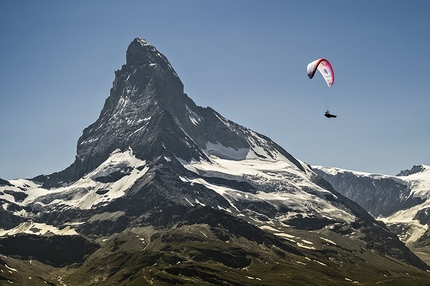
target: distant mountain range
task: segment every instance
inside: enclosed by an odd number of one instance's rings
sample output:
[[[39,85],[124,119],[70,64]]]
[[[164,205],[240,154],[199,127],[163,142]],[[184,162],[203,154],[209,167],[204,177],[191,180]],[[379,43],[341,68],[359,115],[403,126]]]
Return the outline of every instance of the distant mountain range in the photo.
[[[167,58],[146,40],[135,38],[126,51],[126,64],[116,71],[113,86],[98,119],[84,130],[78,141],[75,161],[67,169],[48,175],[41,175],[31,179],[0,180],[0,271],[0,282],[25,285],[310,285],[380,284],[387,285],[425,283],[429,280],[428,266],[417,256],[382,222],[378,221],[361,206],[345,196],[320,176],[327,174],[323,168],[312,168],[290,154],[269,138],[231,121],[212,109],[197,106],[183,91],[183,85]],[[400,208],[414,207],[423,202],[412,197],[408,201],[406,188],[401,190]],[[376,206],[368,211],[374,215],[394,213],[395,208]]]
[[[427,249],[430,244],[430,234],[428,227],[430,220],[430,166],[422,165],[415,165],[409,170],[403,170],[398,175],[392,176],[377,174],[372,174],[327,167],[313,166],[314,171],[332,184],[336,190],[356,202],[376,218],[386,223],[390,230],[398,235],[400,239],[417,252],[423,257],[427,257],[430,252]],[[430,260],[426,258],[426,262]]]

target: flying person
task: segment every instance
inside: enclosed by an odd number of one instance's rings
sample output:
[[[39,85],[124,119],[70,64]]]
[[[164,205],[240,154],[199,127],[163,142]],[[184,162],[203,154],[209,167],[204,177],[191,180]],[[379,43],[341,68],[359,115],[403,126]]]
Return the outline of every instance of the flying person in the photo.
[[[317,71],[318,71],[323,78],[328,88],[331,88],[334,83],[334,71],[332,66],[330,62],[324,58],[320,58],[312,62],[307,65],[307,73],[309,78],[312,79]],[[330,118],[335,118],[338,116],[331,114],[329,110],[327,110],[324,115],[325,117]]]
[[[337,116],[333,114],[331,114],[329,110],[327,110],[324,115],[325,117],[330,118],[337,118]]]

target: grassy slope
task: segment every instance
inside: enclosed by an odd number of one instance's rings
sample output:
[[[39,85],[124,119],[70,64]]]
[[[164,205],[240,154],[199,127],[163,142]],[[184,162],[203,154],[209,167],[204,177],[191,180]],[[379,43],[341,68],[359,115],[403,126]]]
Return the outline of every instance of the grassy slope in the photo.
[[[327,230],[321,232],[291,231],[289,239],[284,241],[285,247],[280,247],[235,236],[224,229],[202,224],[180,226],[168,229],[155,229],[151,227],[137,228],[99,240],[102,246],[82,264],[60,268],[54,268],[35,261],[24,261],[12,258],[2,257],[0,283],[10,285],[8,280],[16,285],[90,285],[283,285],[345,285],[356,284],[367,285],[371,284],[386,285],[425,285],[430,280],[430,274],[404,264],[389,257],[383,257],[365,248],[364,242],[357,240],[343,237]]]

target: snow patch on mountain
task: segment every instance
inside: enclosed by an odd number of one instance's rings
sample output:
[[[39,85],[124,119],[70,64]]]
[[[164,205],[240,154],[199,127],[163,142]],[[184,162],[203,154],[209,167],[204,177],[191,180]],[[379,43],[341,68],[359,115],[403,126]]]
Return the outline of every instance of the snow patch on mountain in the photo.
[[[406,182],[407,182],[408,186],[411,190],[413,195],[415,196],[419,196],[423,198],[430,198],[430,166],[422,165],[421,166],[423,167],[421,171],[416,173],[411,174],[406,176],[396,176],[396,178],[398,178]]]
[[[401,172],[400,175],[394,176],[361,172],[331,167],[317,166],[312,166],[312,168],[320,170],[332,176],[343,173],[350,173],[357,177],[365,177],[373,180],[390,179],[399,184],[406,186],[409,193],[408,197],[402,198],[405,200],[409,198],[417,197],[422,199],[422,203],[417,204],[406,209],[401,209],[390,215],[385,217],[380,215],[376,218],[382,221],[388,225],[408,226],[406,231],[398,237],[404,242],[408,244],[416,241],[427,231],[429,227],[427,224],[423,224],[416,218],[418,212],[428,209],[430,209],[430,166],[423,165],[413,166],[413,172],[406,170]]]
[[[126,190],[132,186],[136,180],[143,176],[148,169],[145,162],[134,157],[132,150],[128,150],[124,152],[117,150],[112,153],[110,157],[97,168],[70,186],[53,190],[52,198],[54,193],[59,197],[48,203],[55,204],[56,201],[59,204],[67,205],[73,208],[89,209],[99,204],[105,204],[124,195]],[[64,195],[67,195],[69,199],[64,200]]]
[[[45,224],[45,223],[24,222],[14,228],[7,230],[0,229],[0,236],[10,236],[22,233],[40,235],[46,236],[53,235],[79,235],[76,231],[68,226],[62,229],[61,230],[54,226]]]
[[[351,173],[358,177],[368,177],[374,179],[389,178],[397,182],[402,184],[407,185],[411,192],[412,197],[413,196],[430,199],[430,166],[420,165],[422,167],[420,172],[417,172],[409,175],[399,176],[394,176],[379,174],[361,172],[343,169],[331,167],[317,166],[312,166],[312,168],[321,170],[326,173],[331,175],[335,175],[339,173]],[[430,205],[430,201],[426,204]]]
[[[250,150],[249,148],[241,148],[235,149],[231,147],[226,147],[221,144],[217,143],[215,143],[207,142],[206,144],[205,153],[206,153],[211,156],[214,156],[228,160],[242,160],[246,158]]]
[[[91,179],[96,180],[101,177],[105,177],[117,172],[122,172],[128,168],[138,169],[139,168],[145,166],[146,162],[138,159],[133,155],[133,151],[130,149],[124,152],[118,149],[112,152],[110,157],[97,168],[92,172],[85,177],[91,177]]]
[[[118,149],[113,152],[108,159],[91,172],[72,184],[57,188],[51,189],[43,189],[39,183],[24,179],[10,181],[13,186],[4,186],[0,187],[0,199],[4,199],[2,206],[5,210],[12,203],[21,206],[32,205],[34,209],[46,207],[51,208],[62,208],[66,207],[84,209],[88,209],[111,202],[113,200],[123,196],[126,190],[130,188],[138,179],[145,175],[148,169],[146,162],[136,158],[131,149],[127,150],[123,152]],[[26,213],[25,208],[14,212],[15,215],[23,216],[32,215]],[[22,201],[18,200],[19,194],[27,196]]]
[[[203,122],[203,118],[198,115],[198,114],[193,111],[186,105],[185,105],[187,112],[188,112],[190,121],[195,125],[198,125],[202,120]]]
[[[335,175],[339,173],[353,173],[355,176],[360,177],[370,177],[375,179],[384,178],[395,178],[394,176],[386,175],[382,174],[370,173],[345,169],[333,167],[329,167],[323,166],[313,165],[312,168],[314,169],[318,169],[326,173],[334,176]]]
[[[299,169],[287,159],[281,160],[248,159],[238,160],[229,160],[217,157],[212,154],[210,157],[211,162],[203,161],[182,162],[183,166],[187,169],[201,176],[222,178],[242,182],[247,182],[256,187],[257,191],[252,193],[216,184],[209,182],[203,178],[187,178],[181,177],[181,181],[200,184],[216,192],[225,198],[230,204],[232,208],[230,211],[234,211],[241,212],[238,206],[240,201],[245,201],[266,202],[278,208],[281,206],[287,206],[291,210],[277,219],[281,220],[285,220],[298,215],[305,217],[309,214],[316,213],[328,219],[350,223],[355,220],[355,216],[347,211],[334,206],[325,196],[336,196],[329,191],[315,185],[310,179],[307,174]]]
[[[44,195],[49,194],[49,190],[41,188],[39,184],[30,180],[24,179],[17,179],[8,181],[14,186],[0,187],[0,198],[6,201],[11,202],[20,206],[25,205],[29,202],[33,201],[37,198]],[[13,193],[26,195],[25,199],[21,201],[22,200],[17,200]]]
[[[145,39],[140,38],[136,38],[136,39],[139,43],[140,44],[143,46],[152,46],[149,41],[148,41]]]

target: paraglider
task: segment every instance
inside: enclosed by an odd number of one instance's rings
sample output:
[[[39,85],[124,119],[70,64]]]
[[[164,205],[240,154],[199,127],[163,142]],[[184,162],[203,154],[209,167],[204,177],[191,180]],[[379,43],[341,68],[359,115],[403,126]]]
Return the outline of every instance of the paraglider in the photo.
[[[324,80],[326,84],[330,89],[334,83],[334,71],[332,66],[329,61],[323,58],[321,58],[312,62],[307,65],[307,73],[309,78],[312,79],[317,71],[320,73]],[[330,118],[337,118],[337,116],[332,114],[331,114],[329,110],[327,110],[324,115],[325,117]]]
[[[331,114],[329,110],[327,110],[324,115],[325,117],[330,118],[337,118],[337,116],[332,114]]]

